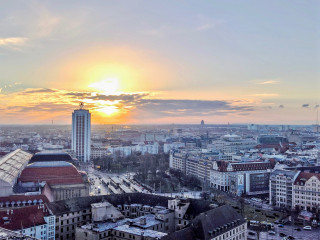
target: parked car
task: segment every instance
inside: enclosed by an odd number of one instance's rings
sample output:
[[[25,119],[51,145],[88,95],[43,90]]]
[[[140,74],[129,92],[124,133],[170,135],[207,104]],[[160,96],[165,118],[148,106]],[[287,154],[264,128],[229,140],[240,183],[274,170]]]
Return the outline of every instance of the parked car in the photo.
[[[302,228],[305,230],[310,230],[308,231],[312,230],[311,226],[306,226]]]
[[[296,228],[293,230],[300,231],[301,231],[301,228]]]
[[[276,235],[276,232],[272,231],[268,231],[268,234],[271,235]]]
[[[278,226],[279,228],[283,228],[285,226],[283,224],[279,224]]]
[[[292,236],[290,236],[286,237],[290,240],[294,240],[296,238]]]
[[[281,232],[279,234],[280,237],[285,237],[287,235]]]

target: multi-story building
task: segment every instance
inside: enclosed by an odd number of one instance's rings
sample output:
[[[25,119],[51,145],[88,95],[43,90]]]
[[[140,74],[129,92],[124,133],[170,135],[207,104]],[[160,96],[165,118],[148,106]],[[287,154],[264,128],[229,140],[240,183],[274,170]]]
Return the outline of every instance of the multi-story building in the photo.
[[[91,150],[91,159],[103,158],[104,157],[108,156],[110,154],[110,150],[109,152],[108,148],[102,147],[92,147]]]
[[[217,189],[225,191],[229,191],[237,195],[247,194],[248,195],[269,193],[269,179],[270,173],[274,166],[273,162],[240,162],[242,163],[235,162],[215,161],[211,170],[210,171],[210,186]]]
[[[179,150],[177,149],[185,147],[185,143],[179,142],[175,142],[171,143],[164,143],[163,149],[165,153],[169,153],[170,150]]]
[[[230,187],[229,191],[239,196],[243,194],[249,195],[264,194],[269,193],[269,183],[270,173],[274,167],[274,162],[259,162],[237,163],[231,163],[227,170],[230,171],[231,169],[231,173],[229,176],[229,183]]]
[[[56,239],[107,239],[111,240],[122,239],[150,239],[173,239],[164,237],[184,233],[181,237],[173,238],[176,239],[183,239],[192,236],[198,236],[192,239],[208,239],[228,233],[228,236],[232,233],[240,239],[244,239],[246,230],[246,222],[231,206],[224,206],[220,208],[212,210],[210,204],[206,201],[197,199],[171,198],[140,193],[132,193],[128,194],[120,194],[77,198],[48,203],[47,204],[50,213],[56,216]]]
[[[177,231],[161,238],[163,240],[191,239],[216,240],[247,240],[247,224],[244,218],[238,213],[229,205],[225,205],[202,213],[195,217],[188,226],[179,231]]]
[[[293,192],[292,207],[297,210],[305,210],[319,213],[320,209],[320,174],[317,170],[317,172],[300,172],[295,179],[295,180],[293,184]]]
[[[8,229],[24,235],[33,237],[37,239],[46,240],[55,240],[55,216],[49,213],[44,205],[40,205],[38,206],[29,206],[22,208],[11,209],[0,211],[0,227]]]
[[[224,161],[214,161],[213,164],[212,168],[210,171],[210,186],[213,188],[224,191],[228,191],[230,187],[229,186],[229,180],[228,175],[229,177],[229,172],[227,171],[228,163]]]
[[[170,152],[169,163],[169,167],[173,169],[179,170],[184,173],[186,173],[186,160],[188,156],[188,154],[183,152],[173,151]]]
[[[72,139],[71,143],[72,149],[75,152],[77,159],[83,162],[87,162],[90,161],[91,141],[91,115],[89,111],[90,110],[87,110],[83,109],[83,105],[81,102],[80,107],[80,109],[76,110],[72,113]]]
[[[192,175],[198,178],[200,181],[205,182],[209,182],[210,176],[210,172],[212,168],[213,162],[207,158],[203,158],[192,156],[191,156],[186,159],[186,175]]]
[[[293,184],[295,181],[300,172],[301,171],[295,170],[280,170],[278,169],[273,171],[270,175],[269,196],[269,200],[270,204],[279,208],[292,208],[293,204]]]
[[[257,144],[257,142],[255,140],[251,139],[242,139],[240,136],[231,134],[232,135],[227,134],[229,135],[224,135],[221,140],[212,141],[216,149],[224,153],[232,153],[237,152],[241,150],[244,150],[252,148],[256,146]]]

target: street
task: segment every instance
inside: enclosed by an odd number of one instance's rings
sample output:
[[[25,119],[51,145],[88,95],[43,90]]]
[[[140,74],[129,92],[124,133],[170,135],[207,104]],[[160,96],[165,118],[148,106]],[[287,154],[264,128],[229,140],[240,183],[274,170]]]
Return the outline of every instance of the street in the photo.
[[[286,225],[282,228],[277,227],[279,226],[275,226],[275,229],[276,235],[271,235],[267,233],[269,232],[261,232],[260,235],[260,240],[280,240],[284,237],[292,236],[294,239],[305,240],[320,240],[320,228],[311,230],[313,231],[303,230],[303,227],[292,226],[290,225]],[[285,236],[280,236],[279,234],[284,232]],[[298,231],[294,229],[299,228],[302,230]]]

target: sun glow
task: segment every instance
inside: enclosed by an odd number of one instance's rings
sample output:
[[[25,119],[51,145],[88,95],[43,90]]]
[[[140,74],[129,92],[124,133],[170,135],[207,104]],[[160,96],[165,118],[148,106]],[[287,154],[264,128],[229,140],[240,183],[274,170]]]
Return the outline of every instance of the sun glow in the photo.
[[[97,82],[91,83],[93,84],[88,85],[88,87],[94,88],[94,89],[107,95],[112,95],[117,93],[119,87],[119,83],[118,79],[114,78],[107,78],[107,79]]]
[[[119,110],[114,106],[107,106],[100,108],[99,111],[107,115],[111,115],[118,112]]]
[[[107,78],[107,79],[97,82],[91,84],[87,86],[94,89],[98,92],[102,93],[106,95],[114,95],[118,94],[119,83],[118,79],[114,78]],[[118,113],[119,113],[119,109],[114,105],[118,104],[118,101],[105,101],[99,100],[101,101],[95,101],[95,104],[99,104],[98,105],[97,111],[102,113],[106,115],[112,115]],[[93,95],[95,94],[97,93],[93,93]]]

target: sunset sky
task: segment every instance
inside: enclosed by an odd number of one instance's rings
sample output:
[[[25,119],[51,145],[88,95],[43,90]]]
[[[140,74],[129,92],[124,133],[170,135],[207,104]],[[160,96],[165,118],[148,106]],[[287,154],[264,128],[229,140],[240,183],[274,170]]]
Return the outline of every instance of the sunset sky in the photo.
[[[223,1],[144,0],[70,1],[0,1],[0,124],[50,124],[52,120],[57,124],[71,124],[71,112],[83,101],[92,114],[92,122],[96,124],[143,124],[200,123],[202,119],[207,123],[308,124],[315,124],[320,101],[320,1],[269,0],[261,1]]]

